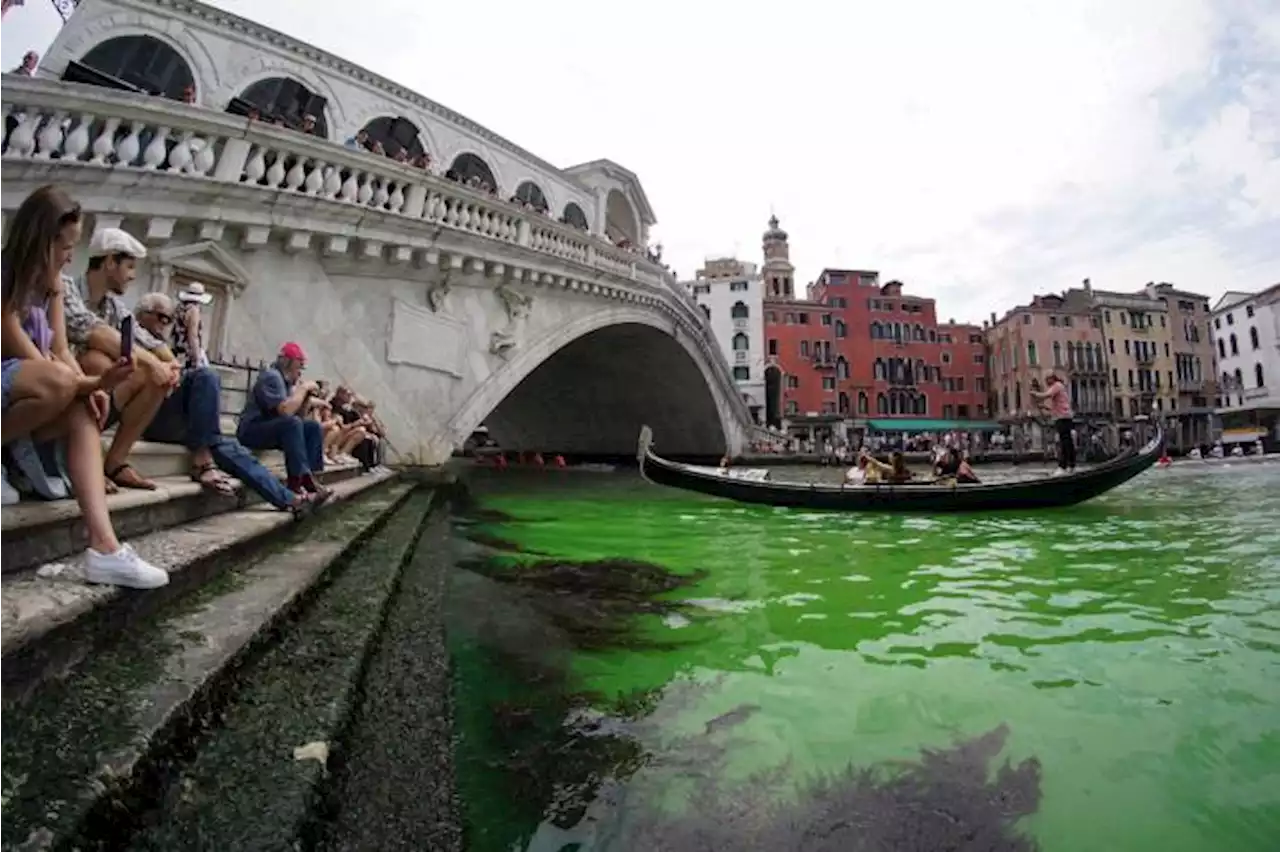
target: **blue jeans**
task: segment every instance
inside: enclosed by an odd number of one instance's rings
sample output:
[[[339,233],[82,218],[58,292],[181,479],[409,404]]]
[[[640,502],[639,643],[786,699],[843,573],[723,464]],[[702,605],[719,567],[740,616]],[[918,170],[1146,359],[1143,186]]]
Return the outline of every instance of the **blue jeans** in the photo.
[[[235,439],[221,435],[219,414],[220,382],[218,375],[209,368],[197,368],[185,372],[180,387],[167,398],[144,433],[144,439],[165,443],[179,443],[191,450],[208,448],[218,468],[239,480],[276,508],[287,508],[293,504],[296,496]]]
[[[249,421],[241,420],[237,436],[242,444],[254,450],[280,449],[285,456],[287,476],[292,480],[322,471],[324,463],[323,454],[323,431],[320,424],[311,420],[304,420],[295,415],[287,415]]]

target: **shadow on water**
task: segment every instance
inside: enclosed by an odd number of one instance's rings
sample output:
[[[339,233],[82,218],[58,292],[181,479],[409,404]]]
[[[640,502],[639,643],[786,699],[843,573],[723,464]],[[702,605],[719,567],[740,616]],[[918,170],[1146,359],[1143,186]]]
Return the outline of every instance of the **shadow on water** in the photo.
[[[700,574],[677,574],[653,563],[619,559],[573,562],[533,558],[483,529],[485,523],[511,521],[457,502],[460,564],[451,581],[448,629],[457,704],[459,790],[467,812],[467,848],[478,851],[524,849],[536,852],[735,850],[901,850],[907,852],[942,850],[1034,850],[1036,843],[1016,830],[1016,820],[1038,809],[1041,767],[1035,758],[990,769],[1008,739],[1005,725],[945,749],[924,749],[916,761],[866,767],[850,765],[837,772],[797,783],[787,762],[737,782],[728,773],[736,729],[761,708],[743,703],[688,734],[671,737],[671,721],[718,683],[682,681],[617,697],[585,690],[574,670],[574,655],[638,648],[661,648],[647,617],[688,613],[688,605],[672,598],[700,581]],[[687,787],[684,806],[665,807],[673,784]]]

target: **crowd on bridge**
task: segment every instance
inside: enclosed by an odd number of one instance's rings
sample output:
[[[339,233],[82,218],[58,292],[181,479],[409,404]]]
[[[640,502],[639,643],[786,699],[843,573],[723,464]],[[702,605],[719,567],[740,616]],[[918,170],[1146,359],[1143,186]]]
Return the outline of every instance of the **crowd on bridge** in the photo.
[[[89,537],[84,571],[87,580],[148,589],[168,583],[166,572],[145,562],[112,528],[107,497],[120,489],[155,490],[159,485],[134,469],[129,456],[139,440],[183,445],[190,455],[190,478],[213,495],[237,495],[237,480],[278,510],[305,518],[333,495],[317,478],[327,465],[358,462],[365,473],[382,467],[386,437],[373,403],[348,389],[302,378],[308,359],[301,345],[288,341],[248,388],[234,436],[222,434],[222,384],[207,355],[202,310],[212,299],[199,282],[189,282],[174,297],[164,292],[145,292],[130,311],[123,298],[147,254],[144,246],[125,230],[100,228],[91,237],[87,267],[78,279],[66,273],[80,238],[84,216],[75,201],[59,187],[44,186],[31,194],[12,217],[3,247],[2,341],[3,355],[3,493],[6,506],[26,496],[45,500],[76,499]],[[283,452],[286,477],[283,481],[253,454],[267,449]],[[115,429],[104,454],[102,432]]]

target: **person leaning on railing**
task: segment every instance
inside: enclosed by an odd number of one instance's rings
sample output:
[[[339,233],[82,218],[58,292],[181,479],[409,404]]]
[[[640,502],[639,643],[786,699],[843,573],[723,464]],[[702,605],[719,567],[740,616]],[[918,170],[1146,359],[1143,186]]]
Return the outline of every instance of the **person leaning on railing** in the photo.
[[[69,349],[63,311],[66,280],[61,274],[80,239],[82,216],[79,205],[59,189],[46,185],[28,196],[13,217],[2,251],[2,312],[0,316],[0,347],[3,353],[2,443],[8,449],[36,441],[66,441],[67,472],[86,527],[88,542],[83,572],[89,582],[155,589],[168,583],[168,573],[142,559],[128,544],[122,544],[114,533],[106,501],[100,428],[106,420],[109,392],[130,377],[135,365],[120,358],[98,376],[85,376]]]

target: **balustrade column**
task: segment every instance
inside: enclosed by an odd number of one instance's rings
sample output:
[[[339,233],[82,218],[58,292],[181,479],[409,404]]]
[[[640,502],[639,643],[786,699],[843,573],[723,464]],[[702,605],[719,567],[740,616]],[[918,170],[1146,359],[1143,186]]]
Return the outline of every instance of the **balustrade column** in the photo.
[[[409,217],[417,219],[423,217],[427,198],[427,190],[424,184],[414,183],[408,190],[406,194],[402,213]]]
[[[530,245],[532,236],[532,230],[531,225],[528,219],[523,217],[518,221],[516,240],[517,244],[526,247]]]
[[[216,180],[233,183],[239,183],[244,173],[252,145],[247,139],[237,138],[232,138],[225,141],[213,175]]]

